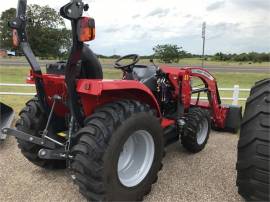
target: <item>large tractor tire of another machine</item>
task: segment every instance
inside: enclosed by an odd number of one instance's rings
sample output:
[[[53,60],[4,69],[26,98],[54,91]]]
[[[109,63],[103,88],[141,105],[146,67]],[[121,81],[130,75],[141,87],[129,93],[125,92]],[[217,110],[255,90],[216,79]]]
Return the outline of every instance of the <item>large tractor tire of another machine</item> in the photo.
[[[195,108],[191,108],[186,116],[186,123],[183,132],[181,136],[181,142],[184,148],[193,153],[195,153],[199,152],[204,148],[207,143],[209,136],[211,128],[211,121],[209,112],[207,110],[197,107],[193,107]]]
[[[270,79],[265,79],[256,83],[252,89],[249,97],[246,103],[245,111],[241,127],[240,136],[238,144],[238,152],[236,168],[237,170],[237,185],[239,194],[249,201],[270,201],[270,184],[269,186],[270,178]]]
[[[37,97],[35,97],[27,102],[25,107],[23,108],[19,114],[20,118],[19,119],[16,123],[16,126],[17,130],[22,131],[31,135],[36,136],[41,136],[40,133],[45,127],[47,121],[47,117],[41,108],[40,103]],[[18,143],[18,147],[20,148],[22,153],[29,161],[38,166],[48,169],[62,169],[66,168],[66,162],[62,160],[51,160],[39,159],[38,154],[39,150],[43,148],[41,146],[27,142],[23,140],[17,139]]]
[[[76,142],[71,150],[74,157],[70,164],[73,171],[72,177],[78,186],[81,193],[90,201],[138,201],[142,200],[144,196],[150,192],[152,184],[156,182],[158,177],[157,175],[162,166],[162,160],[164,151],[163,133],[159,119],[155,117],[154,113],[149,107],[138,102],[125,100],[108,104],[98,109],[89,117],[85,121],[85,127],[78,131],[76,137]]]

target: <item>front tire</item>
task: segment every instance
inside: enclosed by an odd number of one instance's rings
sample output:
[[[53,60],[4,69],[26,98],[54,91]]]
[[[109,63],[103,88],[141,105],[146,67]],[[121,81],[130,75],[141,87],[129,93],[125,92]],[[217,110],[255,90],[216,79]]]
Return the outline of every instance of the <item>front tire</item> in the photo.
[[[186,116],[186,124],[184,128],[184,130],[181,136],[181,142],[184,148],[193,153],[195,153],[199,152],[204,149],[204,148],[207,143],[209,136],[211,128],[211,122],[209,113],[207,110],[197,107],[193,107],[195,108],[191,108]]]
[[[85,127],[78,131],[76,138],[78,142],[72,147],[72,152],[75,157],[71,163],[71,167],[74,173],[73,177],[79,186],[80,191],[88,200],[95,201],[135,201],[142,200],[144,196],[150,192],[152,184],[156,182],[158,172],[161,168],[161,163],[164,151],[163,134],[160,123],[148,106],[135,101],[118,101],[104,106],[97,110],[89,117],[85,121]]]

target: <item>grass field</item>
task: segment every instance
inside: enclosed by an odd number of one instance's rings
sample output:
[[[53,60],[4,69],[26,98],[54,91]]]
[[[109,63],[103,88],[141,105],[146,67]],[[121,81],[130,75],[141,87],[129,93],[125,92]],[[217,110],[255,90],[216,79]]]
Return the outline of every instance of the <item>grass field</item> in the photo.
[[[253,62],[231,62],[217,61],[213,61],[210,59],[204,62],[205,66],[211,66],[224,67],[228,66],[239,67],[270,67],[270,62],[255,63]],[[183,66],[185,65],[189,65],[200,66],[202,62],[200,58],[184,58],[180,60],[177,65]],[[26,62],[26,59],[23,57],[8,57],[6,58],[0,58],[0,61],[8,62],[6,61],[18,62],[23,61],[21,62]],[[115,60],[116,59],[101,59],[100,57],[100,62],[103,64],[108,64],[112,65]],[[141,59],[140,62],[142,64],[149,64],[149,60],[147,59]],[[40,62],[47,63],[55,62],[57,60],[39,60]],[[158,64],[160,64],[158,60],[156,60],[154,61]]]
[[[268,67],[270,66],[270,62],[255,63],[251,62],[232,62],[214,61],[208,60],[204,62],[205,67],[206,66],[213,66],[222,67],[231,66],[242,67],[240,66],[247,67]],[[180,66],[189,65],[200,66],[202,62],[200,58],[183,58],[176,64]],[[112,59],[100,59],[101,63],[104,64],[111,64],[116,60]],[[149,64],[149,60],[147,59],[143,59],[139,61],[141,62],[139,63],[145,64]],[[156,62],[157,64],[161,64],[157,61]]]
[[[218,82],[218,86],[221,88],[232,88],[236,83],[242,88],[250,88],[255,82],[268,76],[264,74],[244,73],[215,73],[214,75]],[[0,67],[0,83],[25,83],[26,76],[27,76],[29,71],[28,68],[18,67],[6,67],[8,68]],[[27,96],[1,95],[0,101],[6,103],[11,106],[14,107],[17,114],[22,107],[23,107],[25,102],[31,98]],[[12,87],[0,86],[0,92],[36,92],[34,87],[27,88],[29,87]],[[104,77],[107,79],[121,79],[121,71],[113,69],[106,68],[104,71]],[[221,91],[221,97],[232,97],[232,92],[227,92]],[[248,97],[248,92],[241,92],[239,97]],[[231,101],[227,101],[223,103],[231,103]],[[241,106],[245,102],[240,102]]]

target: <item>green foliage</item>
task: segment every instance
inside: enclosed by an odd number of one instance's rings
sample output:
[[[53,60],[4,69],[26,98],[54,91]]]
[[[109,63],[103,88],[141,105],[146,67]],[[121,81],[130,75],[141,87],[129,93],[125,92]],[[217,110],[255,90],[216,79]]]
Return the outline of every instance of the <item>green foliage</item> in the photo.
[[[166,63],[170,63],[174,62],[176,63],[187,54],[186,53],[183,49],[182,51],[182,47],[178,47],[177,45],[170,44],[166,44],[164,45],[158,45],[153,48],[153,50],[155,53],[155,57],[160,59],[162,61]]]
[[[47,6],[42,7],[38,5],[30,5],[27,10],[27,15],[30,19],[30,23],[29,21],[27,31],[29,37],[29,41],[32,48],[34,52],[37,56],[44,57],[62,57],[63,53],[67,52],[70,47],[71,43],[71,32],[66,29],[63,18],[61,18],[55,10]]]
[[[0,21],[0,48],[4,49],[11,50],[13,49],[12,44],[12,33],[9,27],[8,26],[8,22],[15,17],[16,13],[16,9],[15,8],[11,8],[7,10],[6,10],[1,14]]]
[[[269,62],[270,60],[270,53],[260,53],[252,52],[248,53],[234,54],[225,54],[221,52],[220,53],[216,53],[213,57],[214,60],[223,61],[228,61],[245,62]]]
[[[29,5],[27,9],[27,15],[28,19],[27,30],[29,41],[35,55],[44,58],[52,58],[61,57],[67,53],[71,45],[71,31],[66,28],[64,21],[58,14],[56,10],[47,6],[42,7],[34,4],[35,5]],[[11,49],[11,30],[7,26],[7,22],[14,18],[16,10],[12,8],[4,11],[1,17],[0,25],[1,41],[1,48]],[[6,25],[2,27],[1,25]]]
[[[114,55],[108,56],[100,54],[97,54],[97,57],[103,59],[109,59],[109,58],[113,59],[117,59],[121,57],[120,55]]]

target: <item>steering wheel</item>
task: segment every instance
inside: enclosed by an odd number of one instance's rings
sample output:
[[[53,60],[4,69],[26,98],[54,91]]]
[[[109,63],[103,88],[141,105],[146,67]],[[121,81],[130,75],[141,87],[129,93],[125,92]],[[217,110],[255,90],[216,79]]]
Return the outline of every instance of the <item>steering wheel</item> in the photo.
[[[140,58],[139,55],[135,54],[131,54],[121,57],[114,62],[114,67],[117,69],[121,69],[125,71],[131,71],[134,65],[139,62]],[[131,63],[127,64],[120,64],[120,60],[121,61],[125,59],[133,59],[133,61]]]

